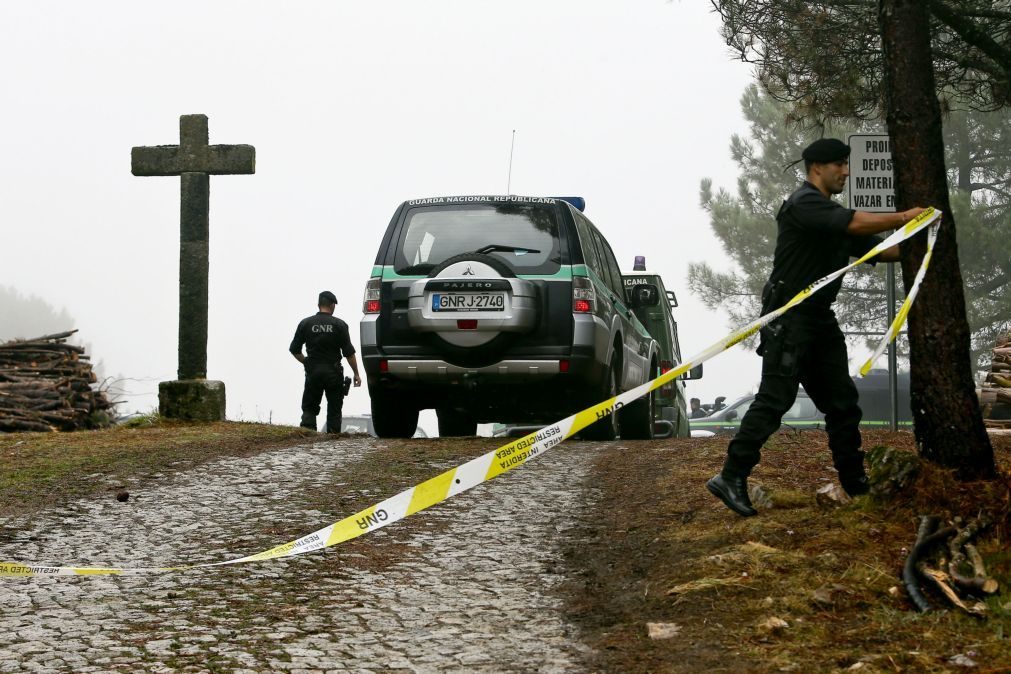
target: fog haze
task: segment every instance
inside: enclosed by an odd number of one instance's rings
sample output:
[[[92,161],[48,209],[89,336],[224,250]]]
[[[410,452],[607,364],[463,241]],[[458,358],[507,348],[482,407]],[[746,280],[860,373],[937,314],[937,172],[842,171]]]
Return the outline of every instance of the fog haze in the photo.
[[[226,382],[229,418],[295,424],[298,420],[302,368],[286,351],[298,320],[314,312],[317,292],[332,289],[357,348],[362,294],[384,230],[400,201],[426,196],[505,193],[539,196],[580,195],[587,200],[587,214],[608,238],[625,270],[637,254],[677,292],[683,356],[695,354],[729,332],[725,315],[705,309],[686,287],[687,264],[698,259],[729,265],[698,203],[701,177],[732,189],[737,174],[728,149],[731,134],[747,132],[738,101],[752,75],[750,67],[731,58],[707,3],[638,0],[622,2],[176,2],[4,3],[0,11],[1,84],[7,100],[0,112],[0,213],[4,232],[0,249],[0,283],[69,313],[109,375],[123,376],[128,395],[121,412],[155,409],[157,382],[177,376],[179,178],[131,176],[132,146],[178,144],[180,114],[208,114],[211,144],[250,144],[256,147],[256,175],[211,177],[208,377]],[[755,389],[760,359],[737,347],[707,364],[705,379],[689,383],[689,394],[710,402],[717,394],[734,398]],[[369,411],[365,386],[346,399],[345,413]],[[511,179],[508,172],[512,130],[516,131]],[[434,415],[421,422],[434,432]]]

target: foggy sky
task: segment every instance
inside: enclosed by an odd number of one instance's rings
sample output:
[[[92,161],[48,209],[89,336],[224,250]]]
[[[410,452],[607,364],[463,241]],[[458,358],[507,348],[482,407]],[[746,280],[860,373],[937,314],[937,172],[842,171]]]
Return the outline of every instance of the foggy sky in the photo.
[[[383,233],[397,204],[412,197],[506,192],[511,132],[517,130],[510,192],[533,196],[580,195],[587,199],[587,214],[608,238],[625,270],[639,253],[676,293],[683,357],[699,352],[729,332],[726,316],[706,309],[686,288],[687,263],[706,259],[722,270],[730,264],[709,228],[697,194],[701,177],[733,189],[737,174],[728,149],[731,134],[748,132],[738,102],[752,75],[750,67],[731,59],[708,3],[655,0],[539,2],[134,2],[68,1],[0,5],[0,82],[6,101],[0,112],[1,219],[0,282],[68,311],[108,373],[122,375],[130,395],[122,411],[155,409],[157,382],[176,378],[180,178],[131,176],[132,146],[178,144],[180,114],[208,114],[211,144],[244,143],[256,146],[256,175],[211,177],[208,377],[226,381],[229,418],[296,424],[303,371],[286,350],[298,320],[315,312],[316,293],[328,288],[338,296],[337,315],[348,322],[356,348],[363,290]],[[739,347],[706,364],[706,378],[689,384],[689,394],[707,400],[753,392],[759,376],[759,358]],[[345,401],[345,414],[369,411],[365,385]],[[424,415],[423,426],[434,432],[434,415]]]

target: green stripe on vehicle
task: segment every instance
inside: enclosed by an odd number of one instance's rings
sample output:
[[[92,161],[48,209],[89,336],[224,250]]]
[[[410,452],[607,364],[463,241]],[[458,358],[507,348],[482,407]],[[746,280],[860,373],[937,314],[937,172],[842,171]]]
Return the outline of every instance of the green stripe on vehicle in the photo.
[[[552,274],[518,274],[517,278],[525,280],[568,281],[574,276],[572,265],[561,265],[560,269],[556,272]],[[403,280],[414,280],[428,278],[426,275],[401,275],[397,273],[392,265],[378,266],[373,267],[373,277],[381,276],[384,281]]]

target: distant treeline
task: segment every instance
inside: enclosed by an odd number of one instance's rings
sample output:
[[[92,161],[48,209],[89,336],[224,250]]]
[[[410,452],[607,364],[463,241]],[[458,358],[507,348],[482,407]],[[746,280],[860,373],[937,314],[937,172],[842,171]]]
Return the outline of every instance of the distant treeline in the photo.
[[[28,339],[72,329],[75,321],[64,308],[58,311],[44,300],[34,295],[24,296],[15,287],[0,285],[0,342],[16,339]]]

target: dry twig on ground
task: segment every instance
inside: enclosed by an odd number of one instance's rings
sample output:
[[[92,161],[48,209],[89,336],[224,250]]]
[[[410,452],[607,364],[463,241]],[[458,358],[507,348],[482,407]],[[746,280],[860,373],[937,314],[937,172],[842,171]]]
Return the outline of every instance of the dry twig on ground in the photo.
[[[921,589],[921,583],[926,582],[936,587],[949,602],[967,613],[978,617],[986,614],[986,606],[981,602],[965,603],[963,595],[995,594],[999,586],[997,581],[987,575],[982,558],[970,541],[990,524],[985,518],[978,518],[961,528],[953,526],[937,530],[938,518],[925,516],[921,518],[916,543],[906,559],[902,574],[903,581],[910,598],[919,611],[926,612],[933,608]],[[941,544],[947,542],[946,551],[952,556],[949,561],[942,552],[935,565],[930,563],[931,553],[937,549],[946,550]],[[967,564],[972,566],[972,576],[966,575],[962,570]]]

